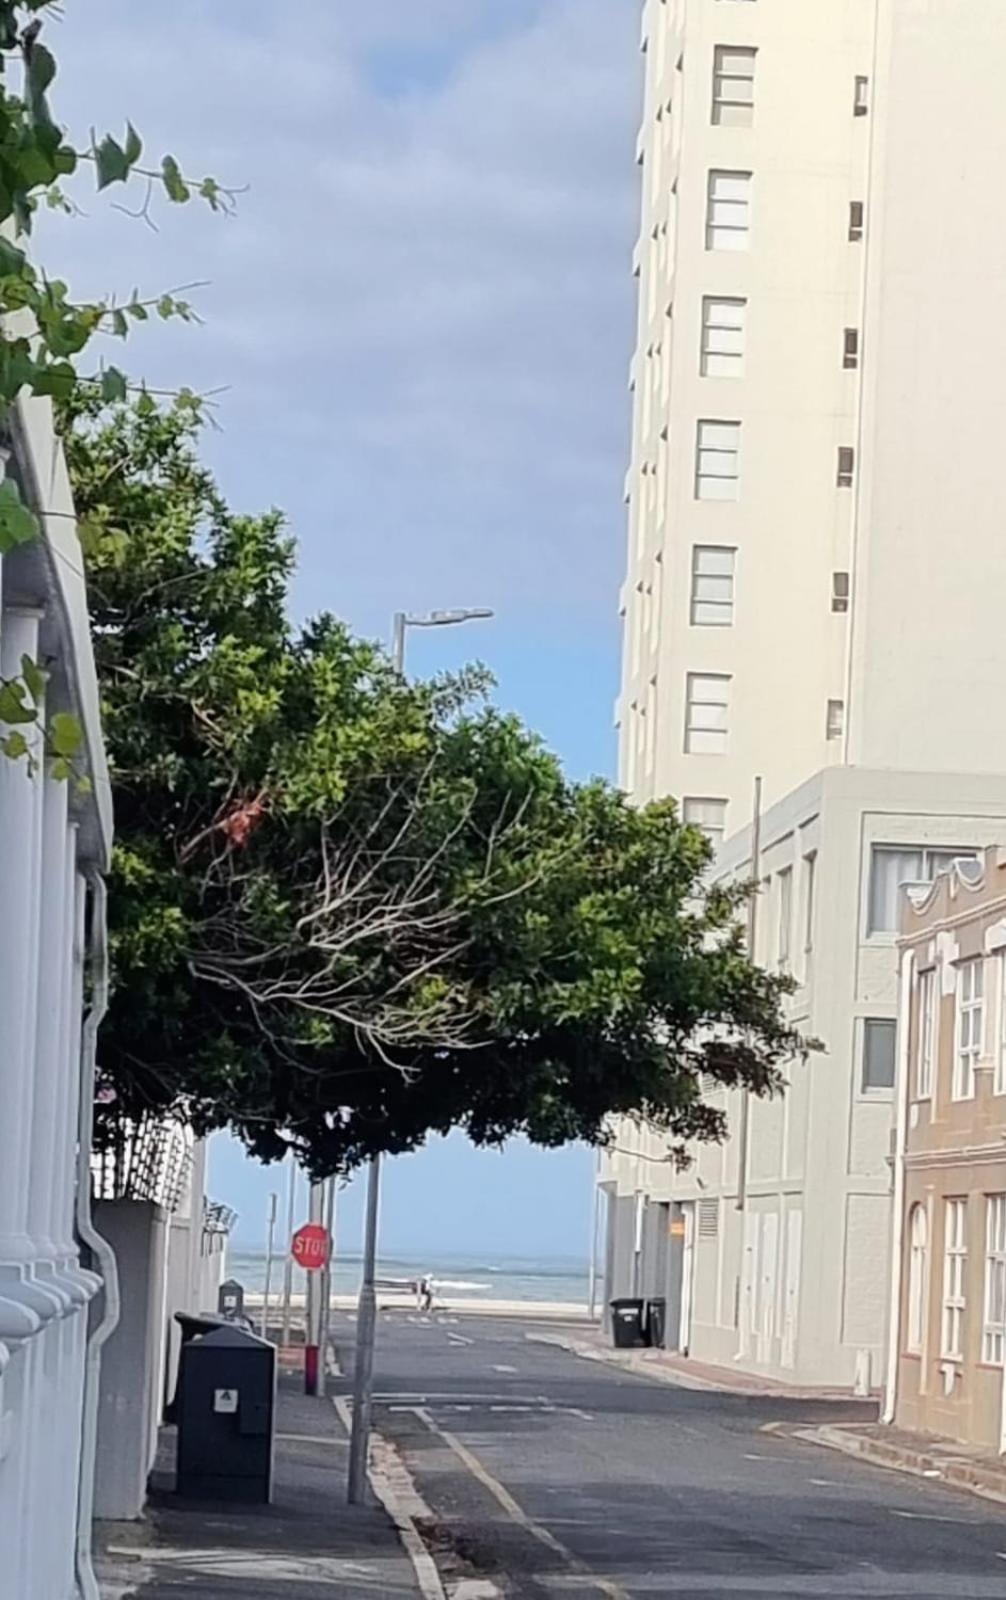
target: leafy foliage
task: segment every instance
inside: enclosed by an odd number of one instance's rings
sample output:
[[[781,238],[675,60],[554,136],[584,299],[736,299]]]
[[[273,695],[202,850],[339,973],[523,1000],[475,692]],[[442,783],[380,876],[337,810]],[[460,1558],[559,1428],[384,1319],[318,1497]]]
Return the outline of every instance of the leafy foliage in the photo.
[[[701,1100],[700,1075],[771,1094],[785,1062],[805,1048],[782,1018],[785,983],[746,960],[737,921],[744,891],[706,891],[707,843],[666,802],[640,811],[602,782],[578,788],[519,721],[486,707],[479,673],[417,685],[400,681],[382,652],[325,615],[296,631],[284,609],[294,552],[278,515],[235,516],[195,457],[199,402],[160,409],[147,397],[102,416],[98,401],[78,403],[67,449],[84,530],[119,834],[111,882],[114,993],[100,1043],[110,1122],[152,1111],[187,1116],[202,1130],[228,1124],[263,1158],[278,1158],[291,1143],[314,1172],[348,1170],[377,1150],[406,1150],[455,1125],[491,1145],[518,1131],[543,1144],[602,1139],[611,1113],[648,1117],[674,1142],[722,1134],[722,1116]],[[344,862],[358,921],[336,920],[332,940],[311,939],[320,897],[332,905],[333,872]],[[418,871],[431,893],[419,921],[407,915]],[[394,998],[394,1029],[379,1026]]]
[[[125,336],[131,320],[145,320],[152,305],[161,317],[193,318],[188,302],[166,293],[146,303],[135,294],[122,306],[113,295],[99,301],[74,302],[65,281],[43,274],[31,263],[25,247],[40,205],[73,210],[60,185],[85,165],[92,164],[98,191],[138,179],[148,187],[141,215],[148,211],[155,183],[171,203],[183,203],[197,193],[215,210],[228,209],[234,196],[211,177],[194,183],[183,175],[175,158],[167,154],[157,169],[141,167],[142,140],[130,123],[121,142],[110,133],[76,145],[52,115],[51,96],[57,73],[56,59],[40,37],[51,0],[0,0],[0,386],[0,426],[22,392],[68,402],[79,389],[98,391],[107,403],[125,399],[128,387],[124,374],[112,365],[81,374],[76,364],[100,332]],[[23,502],[14,479],[0,482],[0,556],[38,535],[38,518]],[[53,771],[68,771],[82,738],[63,725]],[[13,758],[30,757],[29,742],[10,733],[0,740],[0,751]],[[0,691],[8,708],[22,683],[0,679]],[[38,721],[37,710],[29,718],[4,720]]]

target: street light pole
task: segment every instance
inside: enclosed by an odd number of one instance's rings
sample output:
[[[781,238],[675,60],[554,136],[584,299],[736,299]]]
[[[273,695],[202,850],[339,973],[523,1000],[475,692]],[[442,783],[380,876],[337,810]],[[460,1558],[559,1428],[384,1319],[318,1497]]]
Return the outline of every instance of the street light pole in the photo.
[[[349,1504],[361,1504],[365,1501],[373,1386],[373,1369],[376,1323],[376,1269],[380,1192],[381,1158],[377,1153],[369,1163],[363,1266],[357,1315],[352,1422],[350,1445],[347,1500]],[[494,613],[484,607],[430,612],[424,615],[412,615],[402,612],[394,613],[392,636],[392,664],[399,677],[404,676],[406,634],[408,627],[434,627],[458,625],[469,621],[490,619]]]

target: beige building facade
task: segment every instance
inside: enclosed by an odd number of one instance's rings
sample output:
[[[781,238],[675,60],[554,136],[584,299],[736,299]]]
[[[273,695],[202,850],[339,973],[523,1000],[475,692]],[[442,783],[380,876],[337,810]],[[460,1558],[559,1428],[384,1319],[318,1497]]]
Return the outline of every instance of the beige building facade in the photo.
[[[901,1056],[898,1089],[895,1275],[887,1414],[900,1425],[1006,1451],[1006,1396],[1003,1377],[1006,1352],[1006,850],[991,848],[981,862],[943,872],[929,889],[908,892],[901,948]]]
[[[826,1046],[779,1103],[751,1106],[744,1140],[739,1103],[726,1105],[732,1135],[723,1150],[698,1151],[691,1171],[673,1174],[659,1140],[628,1123],[617,1128],[601,1181],[610,1197],[607,1271],[611,1293],[669,1291],[675,1324],[695,1354],[809,1382],[876,1386],[885,1376],[889,1292],[899,887],[1005,837],[1006,729],[997,700],[1006,670],[1000,599],[1006,585],[1005,494],[997,453],[981,445],[1006,425],[1006,320],[987,314],[1006,272],[1006,214],[985,202],[1006,167],[1006,9],[989,0],[647,0],[643,13],[642,227],[635,260],[639,291],[627,568],[621,600],[625,638],[619,717],[621,782],[638,802],[670,793],[719,848],[716,872],[735,878],[751,868],[749,828],[755,776],[765,783],[759,958],[788,965],[801,980],[793,1017]],[[808,903],[820,922],[807,953]]]

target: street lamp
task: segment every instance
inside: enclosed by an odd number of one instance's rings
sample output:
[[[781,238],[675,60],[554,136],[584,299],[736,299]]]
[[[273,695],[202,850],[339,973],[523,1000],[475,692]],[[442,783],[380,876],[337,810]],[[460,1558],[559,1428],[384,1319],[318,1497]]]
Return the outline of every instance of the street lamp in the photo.
[[[381,1157],[375,1154],[369,1165],[362,1281],[358,1303],[352,1422],[347,1497],[350,1504],[364,1503],[366,1491],[366,1472],[372,1409],[374,1348],[376,1324],[376,1269]],[[393,666],[399,675],[404,675],[406,634],[409,628],[441,627],[492,619],[494,612],[486,608],[460,608],[448,610],[436,610],[423,614],[396,613],[393,620],[392,649]]]

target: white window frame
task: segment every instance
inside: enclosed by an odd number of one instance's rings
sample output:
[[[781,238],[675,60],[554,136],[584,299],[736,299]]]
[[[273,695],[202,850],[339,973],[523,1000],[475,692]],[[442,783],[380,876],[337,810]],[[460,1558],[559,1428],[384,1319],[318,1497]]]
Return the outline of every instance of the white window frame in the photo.
[[[688,673],[686,679],[684,748],[686,753],[718,756],[726,753],[728,741],[728,729],[731,683],[731,675],[711,673]],[[708,741],[703,749],[703,741]]]
[[[778,873],[777,959],[779,970],[785,974],[791,970],[792,952],[793,880],[793,867],[785,867]]]
[[[909,1354],[921,1354],[924,1346],[928,1306],[928,1241],[929,1229],[928,1214],[924,1204],[918,1202],[910,1211],[908,1234],[909,1244],[907,1320],[906,1325],[906,1349]]]
[[[732,546],[704,544],[695,544],[692,549],[690,607],[690,624],[697,627],[732,627],[734,619],[736,569],[736,548]],[[702,570],[703,565],[710,569],[718,564],[727,570]]]
[[[987,1365],[1002,1367],[1006,1364],[1006,1192],[986,1195],[986,1239],[983,1323],[982,1362]]]
[[[897,922],[894,926],[879,926],[875,920],[877,900],[875,875],[877,871],[879,858],[892,855],[903,858],[916,857],[917,867],[900,879],[900,884],[911,882],[932,883],[940,871],[945,871],[954,860],[976,859],[974,847],[959,848],[942,845],[918,845],[910,842],[898,843],[881,839],[871,843],[866,891],[866,933],[868,938],[892,940],[898,932]]]
[[[941,1355],[944,1360],[963,1362],[964,1328],[967,1298],[967,1200],[963,1197],[950,1197],[944,1202],[944,1260],[941,1347]]]
[[[712,168],[708,173],[707,184],[705,241],[707,251],[745,252],[749,247],[752,207],[753,173],[749,170]]]
[[[685,796],[682,801],[682,820],[684,824],[697,828],[705,835],[714,849],[718,849],[726,835],[726,826],[728,803],[726,799],[704,796]]]
[[[861,1097],[868,1100],[890,1099],[894,1091],[897,1074],[897,1047],[896,1022],[889,1018],[875,1017],[863,1018],[862,1026],[859,1083]],[[877,1029],[883,1030],[883,1036],[894,1041],[892,1052],[894,1063],[892,1074],[892,1081],[888,1084],[867,1083],[867,1065],[869,1041]]]
[[[740,470],[741,422],[729,419],[700,418],[696,426],[695,479],[694,494],[697,500],[711,502],[737,502],[740,497]]]
[[[814,945],[814,924],[816,905],[817,851],[809,851],[803,856],[801,874],[801,926],[803,942],[803,960],[804,982],[809,981]]]
[[[757,47],[732,44],[714,45],[712,102],[711,121],[714,126],[750,127],[754,120],[754,101]]]
[[[973,1100],[975,1093],[975,1067],[981,1055],[984,1017],[984,957],[978,956],[959,961],[956,965],[955,1051],[952,1090],[952,1100],[957,1101]]]
[[[702,298],[702,312],[700,350],[700,371],[702,376],[717,379],[734,379],[743,376],[746,350],[747,302],[745,298],[716,295],[707,295]]]
[[[919,1100],[929,1100],[933,1098],[938,1036],[939,993],[935,966],[920,971],[915,1098]]]

